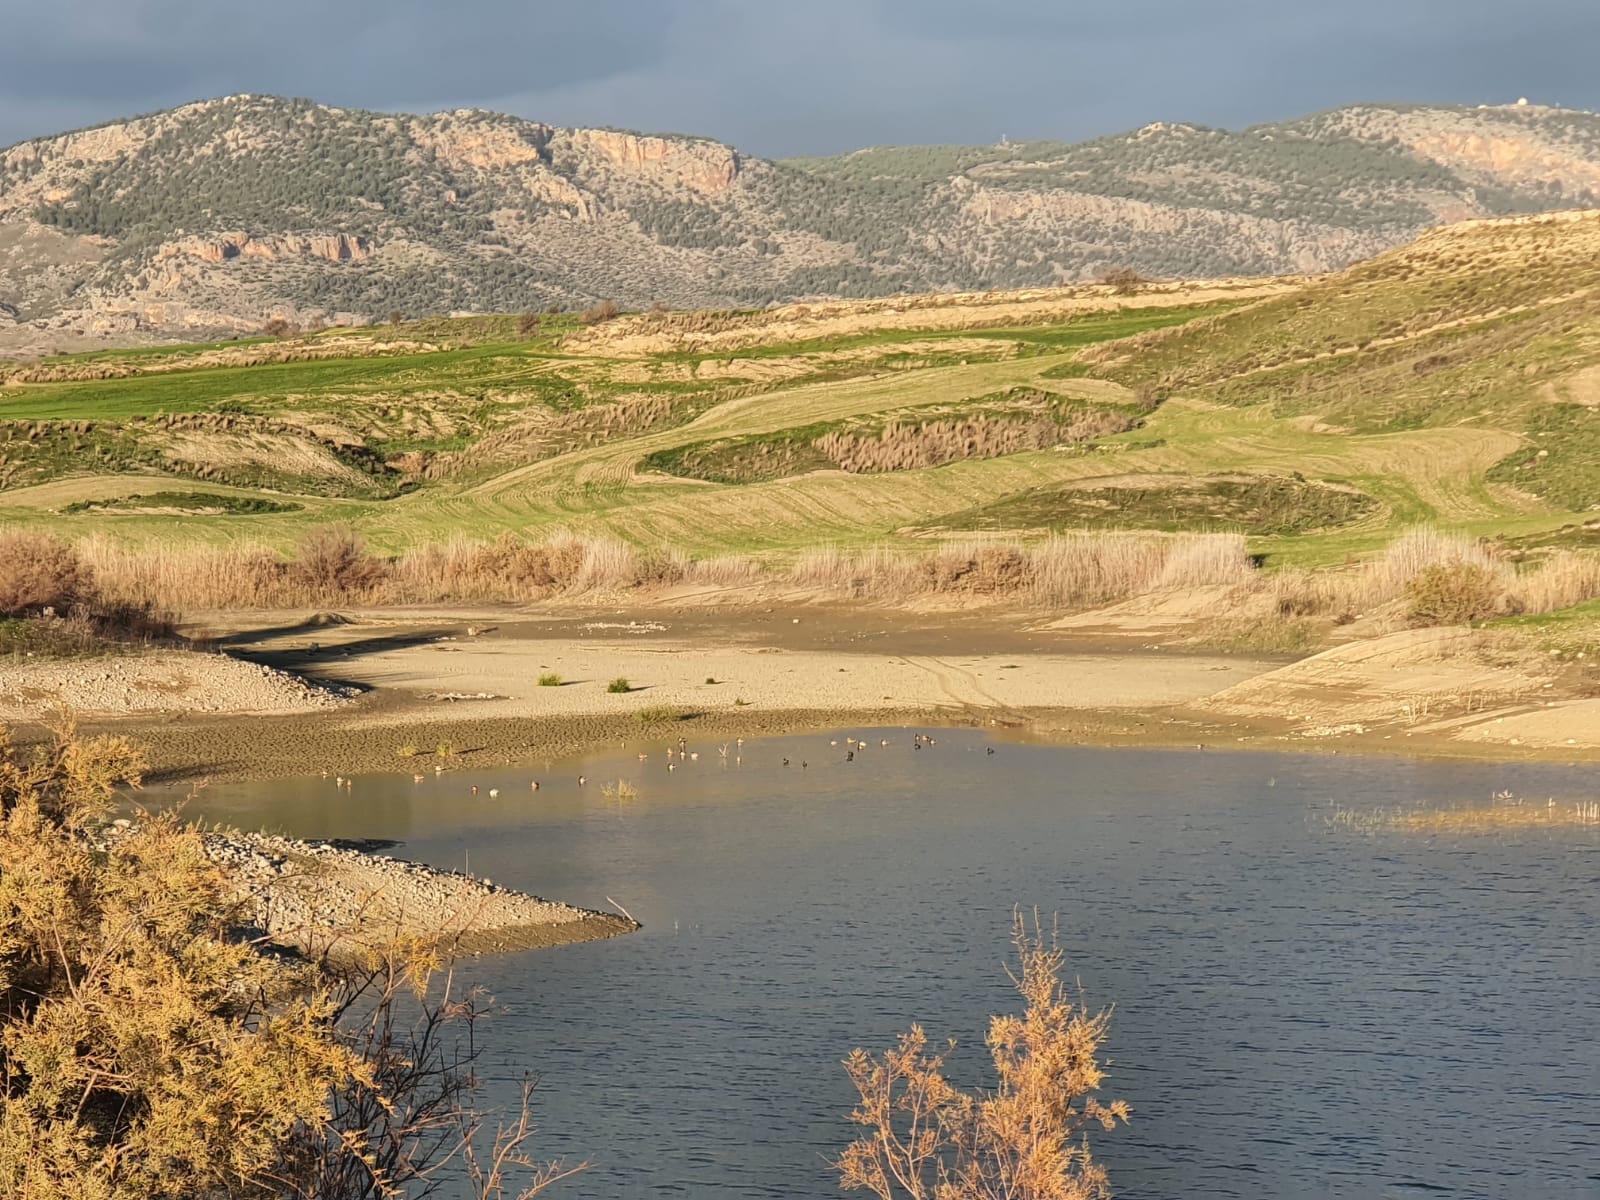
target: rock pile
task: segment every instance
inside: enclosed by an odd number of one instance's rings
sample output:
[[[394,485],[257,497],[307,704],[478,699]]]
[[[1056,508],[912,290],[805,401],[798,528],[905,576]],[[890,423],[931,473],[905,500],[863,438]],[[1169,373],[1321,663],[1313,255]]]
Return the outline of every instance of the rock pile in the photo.
[[[630,920],[524,894],[482,879],[335,843],[303,841],[259,833],[212,833],[205,835],[206,848],[251,910],[254,925],[277,941],[299,947],[351,952],[395,939],[413,939],[436,944],[447,952],[471,954],[600,939],[632,931],[639,926]]]

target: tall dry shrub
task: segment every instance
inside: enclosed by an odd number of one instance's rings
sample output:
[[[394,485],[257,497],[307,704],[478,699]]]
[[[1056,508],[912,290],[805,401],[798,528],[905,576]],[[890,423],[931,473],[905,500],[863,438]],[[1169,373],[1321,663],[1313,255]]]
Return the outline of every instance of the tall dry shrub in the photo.
[[[1498,574],[1481,564],[1457,561],[1426,566],[1406,584],[1407,617],[1413,626],[1456,625],[1485,619],[1507,610],[1508,605],[1504,581]]]
[[[300,540],[290,571],[291,578],[301,586],[318,595],[356,595],[369,591],[384,579],[388,571],[387,563],[368,552],[363,537],[349,525],[335,524],[312,529]]]
[[[35,1200],[126,1200],[273,1197],[297,1200],[393,1200],[436,1193],[449,1167],[466,1178],[454,1192],[479,1200],[528,1200],[581,1169],[532,1159],[529,1096],[496,1127],[478,1104],[480,1039],[472,1032],[489,998],[434,986],[438,962],[404,943],[379,947],[371,962],[338,962],[316,952],[288,961],[242,936],[246,915],[227,876],[209,857],[201,833],[169,815],[139,814],[125,830],[109,825],[115,788],[136,783],[143,768],[139,750],[121,737],[82,738],[67,724],[51,745],[30,756],[17,750],[0,727],[0,1195]]]
[[[322,1123],[327,1095],[364,1067],[328,1030],[326,998],[302,972],[266,957],[235,934],[236,910],[198,835],[170,817],[141,817],[125,836],[109,837],[104,824],[115,786],[136,781],[142,766],[137,751],[122,738],[80,739],[68,728],[38,758],[23,757],[0,732],[0,1195],[48,1199],[91,1196],[101,1200],[274,1194],[283,1141],[291,1128]]]
[[[63,615],[74,608],[90,602],[96,594],[94,572],[74,547],[58,537],[39,533],[8,532],[0,535],[0,616],[11,617],[35,616],[49,609]]]
[[[1130,1115],[1125,1101],[1102,1102],[1097,1095],[1105,1079],[1099,1053],[1109,1027],[1110,1011],[1091,1012],[1073,1001],[1061,977],[1064,957],[1055,940],[1017,918],[1012,935],[1020,963],[1012,978],[1024,1002],[1023,1014],[992,1017],[987,1042],[996,1078],[994,1088],[962,1090],[944,1072],[950,1048],[931,1052],[926,1032],[916,1024],[880,1056],[857,1048],[843,1064],[859,1098],[850,1120],[866,1130],[835,1163],[845,1190],[866,1190],[883,1200],[1105,1200],[1112,1195],[1105,1170],[1092,1156],[1087,1136],[1091,1129],[1111,1130]]]

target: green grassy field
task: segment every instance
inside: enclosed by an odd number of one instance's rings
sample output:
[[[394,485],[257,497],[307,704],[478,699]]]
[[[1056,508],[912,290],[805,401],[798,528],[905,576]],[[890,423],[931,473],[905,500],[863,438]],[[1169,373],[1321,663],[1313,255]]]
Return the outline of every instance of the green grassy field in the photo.
[[[788,555],[818,545],[858,546],[918,534],[1023,534],[1080,527],[1243,530],[1271,563],[1317,566],[1368,552],[1415,523],[1557,545],[1600,504],[1600,272],[1594,221],[1440,231],[1412,247],[1273,299],[1196,304],[1180,292],[1169,302],[964,329],[902,313],[826,338],[779,334],[718,343],[722,331],[761,330],[761,314],[710,314],[706,338],[648,341],[668,320],[625,316],[597,336],[562,316],[521,338],[515,317],[420,322],[389,329],[57,358],[0,371],[0,519],[72,534],[103,533],[127,542],[256,540],[285,547],[313,525],[348,520],[384,551],[447,538],[564,528],[692,554]],[[941,465],[898,469],[823,454],[822,438],[913,435],[936,420],[972,441]],[[1090,412],[1131,414],[1112,431],[1008,453],[1015,422],[1040,419],[1064,422]]]

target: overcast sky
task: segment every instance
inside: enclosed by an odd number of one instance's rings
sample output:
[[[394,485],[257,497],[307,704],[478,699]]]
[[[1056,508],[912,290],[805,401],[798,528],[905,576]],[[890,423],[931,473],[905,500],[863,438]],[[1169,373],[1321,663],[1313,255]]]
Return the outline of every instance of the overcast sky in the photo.
[[[604,125],[708,135],[763,156],[838,152],[873,143],[995,142],[1001,136],[1082,139],[1167,119],[1239,127],[1366,99],[1479,104],[1518,99],[1599,109],[1600,2],[1591,0],[1006,0],[390,0],[0,0],[0,145],[214,95],[260,92],[309,97],[330,104],[411,111],[480,106],[562,125]]]

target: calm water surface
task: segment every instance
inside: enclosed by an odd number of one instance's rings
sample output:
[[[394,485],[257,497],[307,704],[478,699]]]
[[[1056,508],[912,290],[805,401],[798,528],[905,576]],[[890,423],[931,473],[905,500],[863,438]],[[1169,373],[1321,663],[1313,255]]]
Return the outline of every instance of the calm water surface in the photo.
[[[724,767],[713,745],[669,775],[661,745],[539,771],[460,771],[414,785],[409,776],[360,778],[347,796],[326,780],[210,788],[199,808],[206,816],[308,836],[399,838],[405,855],[597,908],[612,896],[646,926],[631,938],[474,962],[468,972],[502,1000],[487,1069],[507,1100],[525,1068],[542,1073],[539,1153],[596,1162],[564,1196],[838,1197],[827,1162],[850,1138],[851,1093],[838,1063],[855,1044],[881,1048],[913,1020],[966,1044],[954,1063],[964,1082],[980,1080],[986,1016],[1014,1005],[1002,969],[1013,905],[1059,914],[1070,963],[1092,1003],[1115,1003],[1110,1092],[1132,1102],[1134,1123],[1096,1143],[1124,1197],[1600,1197],[1600,888],[1600,832],[1368,836],[1328,826],[1328,811],[1482,802],[1503,788],[1527,796],[1594,797],[1600,783],[1593,769],[1197,752],[1138,752],[986,745],[976,733],[949,731],[918,752],[905,731],[874,731],[854,764],[825,735],[752,743]],[[639,786],[635,802],[603,800],[598,783],[622,776]]]

